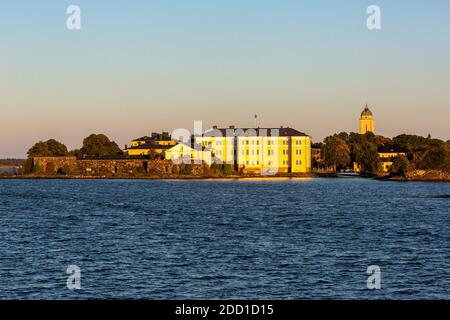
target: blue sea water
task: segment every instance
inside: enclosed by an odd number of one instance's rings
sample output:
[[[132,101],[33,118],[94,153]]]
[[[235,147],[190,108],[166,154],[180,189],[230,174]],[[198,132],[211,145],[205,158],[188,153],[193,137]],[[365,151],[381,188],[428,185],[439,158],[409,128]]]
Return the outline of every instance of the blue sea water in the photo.
[[[274,181],[180,181],[124,180],[0,180],[0,299],[11,299],[234,299],[450,299],[450,183],[398,183],[359,179],[312,179]],[[78,265],[81,269],[81,290],[70,291],[66,286],[68,265]],[[367,267],[375,264],[381,268],[381,290],[367,290]]]

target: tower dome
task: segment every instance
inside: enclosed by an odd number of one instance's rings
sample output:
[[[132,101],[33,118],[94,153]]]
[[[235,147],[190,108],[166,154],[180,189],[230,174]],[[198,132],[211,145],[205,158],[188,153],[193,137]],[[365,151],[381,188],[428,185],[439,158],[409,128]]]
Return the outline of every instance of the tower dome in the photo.
[[[361,114],[361,117],[373,117],[373,114],[370,109],[369,110],[367,103],[364,109]]]

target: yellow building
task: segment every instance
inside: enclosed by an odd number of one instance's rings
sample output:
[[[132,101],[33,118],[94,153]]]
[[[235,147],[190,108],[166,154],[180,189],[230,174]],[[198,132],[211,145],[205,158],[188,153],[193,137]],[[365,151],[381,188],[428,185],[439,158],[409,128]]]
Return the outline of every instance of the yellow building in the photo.
[[[381,159],[382,170],[384,173],[388,173],[390,168],[393,164],[394,159],[399,156],[406,156],[406,153],[400,150],[391,149],[387,148],[383,148],[378,151],[379,158]]]
[[[236,128],[232,126],[228,128],[220,128],[214,127],[206,132],[200,137],[194,137],[195,142],[199,144],[211,152],[214,162],[224,164],[230,164],[235,166],[237,170],[247,173],[265,174],[288,173],[308,173],[311,169],[311,140],[309,136],[294,129],[290,128]]]
[[[183,164],[181,163],[190,164],[200,164],[203,162],[209,165],[212,165],[211,152],[206,150],[199,145],[195,145],[191,146],[187,144],[183,143],[179,143],[175,146],[173,146],[169,149],[165,151],[165,159],[170,160],[175,163]]]
[[[378,156],[380,160],[381,166],[381,171],[384,173],[388,173],[390,168],[393,164],[394,159],[399,156],[406,156],[406,153],[402,151],[388,148],[384,147],[383,147],[378,150]],[[354,162],[353,165],[353,170],[358,173],[361,172],[361,167],[358,163]]]
[[[133,140],[130,147],[126,147],[124,151],[127,155],[132,156],[162,155],[167,150],[178,144],[178,141],[172,140],[170,136],[167,132],[160,133],[152,133],[151,137],[146,136]]]
[[[375,134],[375,121],[372,113],[368,107],[368,105],[367,104],[365,108],[362,112],[359,121],[359,133],[362,134],[366,134],[367,132],[371,132]]]

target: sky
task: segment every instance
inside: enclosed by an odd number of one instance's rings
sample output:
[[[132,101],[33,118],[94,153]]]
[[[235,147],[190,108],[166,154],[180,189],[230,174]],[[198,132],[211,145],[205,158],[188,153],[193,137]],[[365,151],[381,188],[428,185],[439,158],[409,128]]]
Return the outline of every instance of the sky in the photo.
[[[358,131],[358,117],[367,102],[375,115],[377,135],[394,136],[404,133],[427,135],[450,140],[450,0],[309,0],[150,0],[146,1],[104,0],[0,0],[0,158],[25,157],[27,150],[37,141],[54,138],[66,144],[69,149],[81,147],[83,138],[92,133],[104,133],[122,147],[132,139],[161,130],[170,131],[179,128],[193,129],[194,120],[202,120],[205,129],[213,125],[253,127],[255,113],[260,127],[290,126],[308,134],[316,141],[339,131]],[[81,30],[69,31],[66,26],[67,7],[73,4],[81,7]],[[381,30],[371,31],[366,27],[367,7],[374,4],[381,8]]]

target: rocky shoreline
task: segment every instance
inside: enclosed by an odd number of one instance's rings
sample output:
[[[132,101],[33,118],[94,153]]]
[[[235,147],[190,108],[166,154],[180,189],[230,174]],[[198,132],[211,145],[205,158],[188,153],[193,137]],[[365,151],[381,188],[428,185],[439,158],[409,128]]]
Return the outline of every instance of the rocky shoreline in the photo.
[[[407,173],[405,176],[391,177],[387,176],[383,177],[379,177],[380,180],[392,181],[405,182],[450,182],[450,173],[436,170],[415,170]]]

